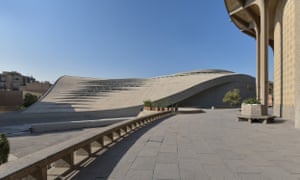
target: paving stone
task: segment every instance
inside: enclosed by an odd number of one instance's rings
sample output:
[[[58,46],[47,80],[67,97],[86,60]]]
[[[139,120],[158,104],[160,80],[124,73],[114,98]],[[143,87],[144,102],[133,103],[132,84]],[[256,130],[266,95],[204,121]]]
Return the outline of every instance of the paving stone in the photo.
[[[198,155],[192,147],[186,146],[182,146],[178,147],[178,156],[182,158],[194,158],[198,156],[196,155]]]
[[[154,165],[156,166],[155,167],[154,174],[155,179],[180,179],[179,170],[178,164],[162,164],[158,163]]]
[[[250,164],[243,160],[224,160],[224,161],[227,166],[228,167],[234,172],[240,174],[259,174],[261,173],[261,169],[255,166],[250,165]]]
[[[266,178],[265,178],[259,173],[238,173],[238,178],[239,176],[240,180],[270,180],[272,179]]]
[[[149,148],[147,149],[142,150],[140,153],[138,153],[139,158],[140,157],[156,157],[159,151],[158,149]]]
[[[130,169],[130,168],[132,165],[132,164],[125,161],[126,162],[121,161],[121,162],[117,164],[114,168],[112,172],[111,172],[109,177],[112,178],[121,178],[125,176],[126,176],[126,175]]]
[[[288,161],[285,160],[281,161],[272,161],[273,164],[278,166],[279,167],[280,167],[289,172],[293,174],[300,174],[300,164],[292,161]]]
[[[176,144],[172,145],[174,144],[162,144],[160,150],[160,152],[166,152],[175,153],[173,152],[177,153],[178,151],[177,145]]]
[[[151,142],[149,143],[150,145],[152,141],[153,143],[154,141],[153,145],[156,141],[156,143],[162,143],[164,139],[164,137],[162,136],[150,136],[150,139],[149,137],[148,142]]]
[[[206,143],[202,142],[196,142],[196,145],[194,146],[195,150],[198,154],[206,154],[213,153],[212,148],[207,145]]]
[[[272,161],[270,161],[266,159],[264,159],[261,155],[260,157],[259,153],[257,153],[251,156],[247,156],[244,160],[250,164],[250,165],[255,166],[273,166]]]
[[[152,180],[153,178],[153,170],[130,170],[125,177],[124,175],[123,178],[125,180]]]
[[[178,161],[180,162],[179,163],[180,173],[181,180],[194,180],[198,179],[203,180],[208,180],[210,179],[204,170],[203,171],[202,165],[198,160],[194,159],[182,159]]]
[[[290,175],[294,178],[295,178],[299,180],[300,180],[300,174],[294,174]]]
[[[244,158],[244,156],[242,154],[233,152],[232,150],[218,150],[217,153],[223,158],[221,159],[228,160],[239,160]]]
[[[178,163],[178,155],[177,153],[163,152],[159,152],[157,157],[156,159],[156,163],[162,163],[166,164],[167,162],[167,164]]]
[[[237,175],[238,174],[235,174],[228,168],[224,165],[222,164],[214,165],[210,165],[204,164],[206,165],[203,165],[204,170],[211,180],[237,180],[239,179]]]
[[[166,137],[164,137],[163,142],[163,144],[172,145],[176,145],[177,143],[177,139],[176,134],[172,134],[174,135],[166,135]]]
[[[128,152],[125,154],[124,155],[122,158],[123,161],[130,164],[131,163],[133,163],[136,158],[138,153],[128,153]]]
[[[161,145],[162,142],[160,141],[154,141],[148,140],[144,147],[144,149],[152,148],[153,149],[159,149]]]
[[[215,165],[223,163],[223,159],[217,154],[201,154],[196,158],[192,158],[194,159],[198,161],[198,162],[202,164],[206,164]]]
[[[282,154],[277,151],[273,150],[274,151],[265,152],[261,152],[260,154],[263,158],[264,156],[264,159],[271,161],[283,161],[287,159],[288,158],[282,155]]]
[[[155,164],[155,158],[149,157],[137,157],[133,163],[131,167],[131,169],[140,170],[154,170]]]
[[[296,177],[291,175],[291,174],[284,170],[278,167],[261,167],[262,171],[262,176],[268,178],[272,179],[273,180],[299,180]]]

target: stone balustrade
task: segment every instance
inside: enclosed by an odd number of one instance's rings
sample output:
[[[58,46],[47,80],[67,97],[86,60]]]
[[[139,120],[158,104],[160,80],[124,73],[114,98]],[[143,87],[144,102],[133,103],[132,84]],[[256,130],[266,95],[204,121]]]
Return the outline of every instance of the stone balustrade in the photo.
[[[120,122],[104,128],[101,132],[93,133],[88,133],[61,143],[31,154],[14,161],[9,162],[0,166],[0,179],[5,180],[28,179],[46,180],[51,178],[55,179],[67,175],[88,161],[91,156],[113,144],[118,141],[123,137],[148,124],[152,122],[172,115],[174,113],[170,111],[160,112],[147,116],[141,117],[126,121]]]

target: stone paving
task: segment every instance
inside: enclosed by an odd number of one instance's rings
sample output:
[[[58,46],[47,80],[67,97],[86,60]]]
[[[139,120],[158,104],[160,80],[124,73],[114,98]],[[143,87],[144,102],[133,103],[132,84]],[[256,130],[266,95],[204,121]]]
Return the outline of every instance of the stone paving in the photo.
[[[207,113],[195,114],[180,114],[153,124],[143,128],[118,143],[96,157],[87,167],[81,169],[71,179],[91,179],[100,180],[104,179],[119,180],[160,180],[166,179],[183,180],[283,180],[300,180],[300,130],[295,129],[292,122],[277,121],[273,124],[264,124],[258,123],[250,124],[247,122],[237,122],[236,118],[237,110],[207,110]]]

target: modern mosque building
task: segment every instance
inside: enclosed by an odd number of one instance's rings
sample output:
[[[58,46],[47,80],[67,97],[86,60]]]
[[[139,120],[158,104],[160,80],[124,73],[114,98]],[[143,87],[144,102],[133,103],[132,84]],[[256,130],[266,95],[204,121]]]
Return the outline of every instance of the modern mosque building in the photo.
[[[71,115],[83,113],[97,114],[103,118],[114,117],[134,116],[138,114],[143,107],[143,101],[148,100],[158,103],[162,106],[195,107],[205,108],[218,107],[225,107],[230,106],[223,103],[222,100],[226,92],[235,88],[239,89],[241,94],[242,99],[250,97],[255,97],[255,79],[248,75],[239,74],[222,70],[202,70],[157,77],[146,79],[100,79],[65,76],[59,78],[55,84],[42,99],[23,112],[24,114],[48,113],[55,114],[66,113]]]
[[[257,96],[265,106],[265,113],[267,113],[268,81],[268,48],[272,47],[274,54],[274,115],[276,116],[295,121],[295,127],[300,129],[300,100],[300,73],[300,0],[225,0],[225,3],[232,22],[243,32],[255,38],[256,38],[257,54]]]

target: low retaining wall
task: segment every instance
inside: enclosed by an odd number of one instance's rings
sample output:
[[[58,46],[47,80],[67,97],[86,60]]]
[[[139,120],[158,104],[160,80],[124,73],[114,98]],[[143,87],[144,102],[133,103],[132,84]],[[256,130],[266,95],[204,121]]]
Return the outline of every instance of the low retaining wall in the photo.
[[[105,128],[100,133],[93,133],[85,134],[80,136],[31,154],[14,161],[9,162],[0,166],[0,180],[11,180],[27,178],[28,179],[47,180],[48,177],[55,178],[67,175],[84,163],[92,156],[104,148],[119,140],[120,138],[153,121],[161,119],[172,115],[174,112],[162,112],[155,114],[117,123]]]
[[[123,118],[103,119],[97,120],[93,120],[73,121],[60,122],[46,123],[42,123],[32,124],[30,130],[33,133],[42,133],[47,132],[62,131],[78,129],[85,128],[91,128],[105,126],[111,125],[111,124],[126,120],[131,119],[130,117],[125,117]]]
[[[15,106],[15,107],[19,106],[23,104],[23,95],[21,91],[0,91],[0,97],[1,101],[0,102],[0,106],[9,106],[7,107]]]
[[[18,106],[0,106],[0,112],[9,112],[18,110]]]

